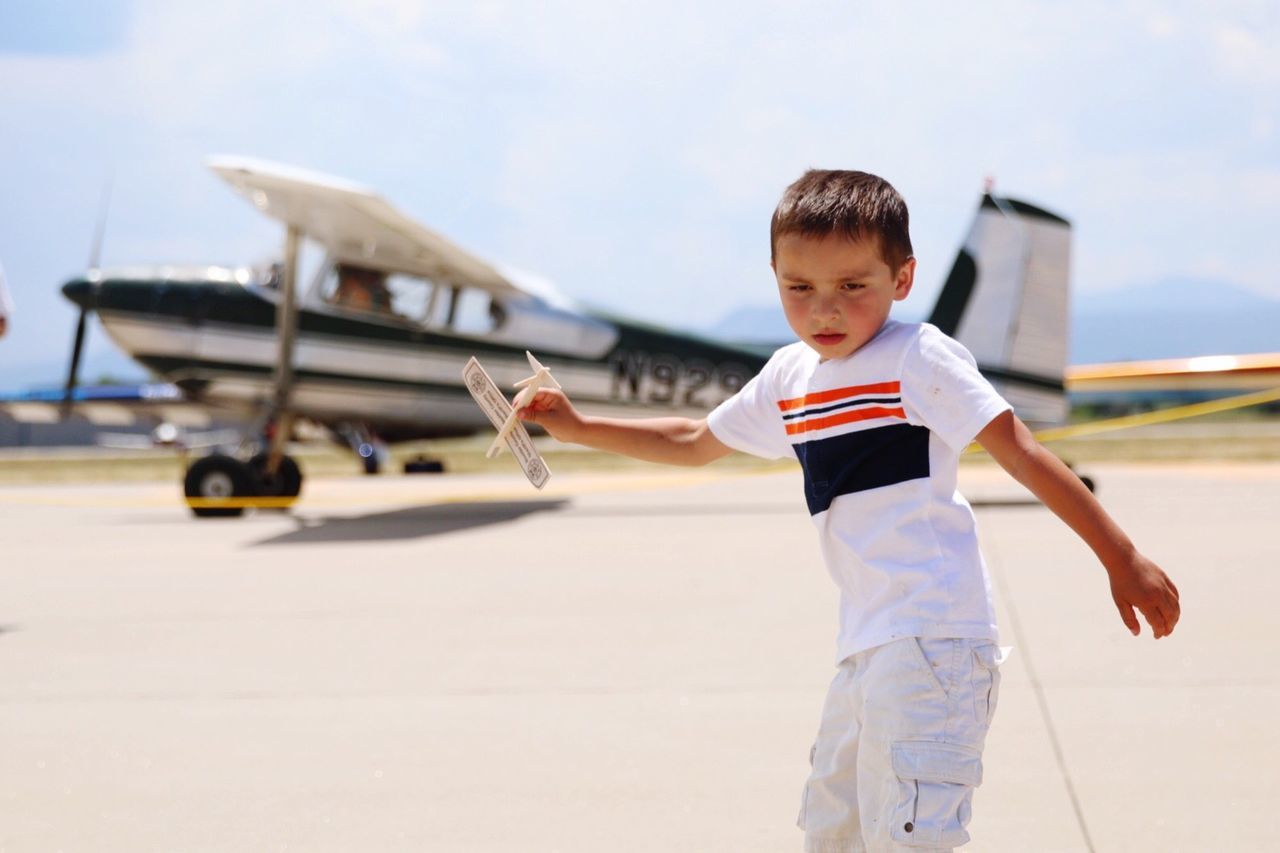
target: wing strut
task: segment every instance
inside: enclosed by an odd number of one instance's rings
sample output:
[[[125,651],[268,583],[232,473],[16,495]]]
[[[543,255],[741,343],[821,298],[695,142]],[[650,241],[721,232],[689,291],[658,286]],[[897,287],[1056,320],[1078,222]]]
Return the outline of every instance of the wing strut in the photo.
[[[279,347],[276,366],[272,409],[274,425],[266,466],[267,477],[274,477],[279,469],[288,437],[292,430],[293,414],[290,409],[290,397],[294,382],[293,353],[296,334],[298,310],[295,296],[299,247],[301,231],[297,225],[289,224],[286,231],[284,259],[276,321]]]

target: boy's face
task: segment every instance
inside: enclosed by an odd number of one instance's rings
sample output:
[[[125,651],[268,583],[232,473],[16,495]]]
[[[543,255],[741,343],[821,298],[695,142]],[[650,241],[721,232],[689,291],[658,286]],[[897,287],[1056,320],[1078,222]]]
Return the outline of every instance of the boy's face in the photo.
[[[785,315],[793,331],[824,360],[842,358],[855,352],[875,335],[887,319],[893,302],[906,298],[913,283],[915,259],[908,259],[899,270],[892,270],[883,259],[876,240],[852,240],[840,233],[816,237],[790,233],[777,238],[773,266]]]

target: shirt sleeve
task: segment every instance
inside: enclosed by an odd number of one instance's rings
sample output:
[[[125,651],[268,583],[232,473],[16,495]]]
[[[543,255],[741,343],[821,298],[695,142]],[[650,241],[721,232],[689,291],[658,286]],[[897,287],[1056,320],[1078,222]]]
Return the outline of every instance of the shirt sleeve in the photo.
[[[774,389],[777,364],[776,354],[755,377],[733,396],[719,405],[708,415],[707,422],[712,434],[724,444],[736,450],[768,459],[776,459],[794,455],[786,433]]]
[[[926,326],[906,353],[902,369],[901,388],[904,407],[909,422],[926,427],[936,434],[953,450],[960,452],[998,415],[1012,408],[977,369],[976,361],[964,346],[932,327]]]

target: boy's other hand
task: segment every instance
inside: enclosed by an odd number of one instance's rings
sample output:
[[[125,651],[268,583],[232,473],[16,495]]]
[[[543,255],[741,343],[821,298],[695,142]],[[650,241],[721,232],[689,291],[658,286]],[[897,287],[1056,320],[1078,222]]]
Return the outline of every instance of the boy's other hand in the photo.
[[[518,416],[521,420],[537,424],[559,441],[570,442],[574,441],[573,437],[582,425],[582,418],[561,390],[543,388],[539,390],[530,404],[518,410]]]
[[[1134,636],[1140,635],[1140,623],[1134,612],[1135,607],[1141,613],[1151,627],[1156,639],[1169,635],[1173,630],[1180,617],[1179,593],[1171,579],[1154,563],[1140,554],[1135,553],[1124,566],[1110,572],[1111,592],[1122,619]]]

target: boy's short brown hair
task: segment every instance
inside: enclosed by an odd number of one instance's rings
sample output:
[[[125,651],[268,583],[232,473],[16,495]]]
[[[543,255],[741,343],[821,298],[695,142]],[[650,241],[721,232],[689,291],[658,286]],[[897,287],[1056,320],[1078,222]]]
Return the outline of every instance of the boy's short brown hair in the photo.
[[[913,254],[909,233],[909,217],[906,204],[894,187],[882,178],[862,171],[810,169],[786,189],[774,212],[771,223],[771,259],[775,256],[778,237],[789,234],[820,237],[839,232],[853,240],[876,239],[883,260],[896,273]]]

